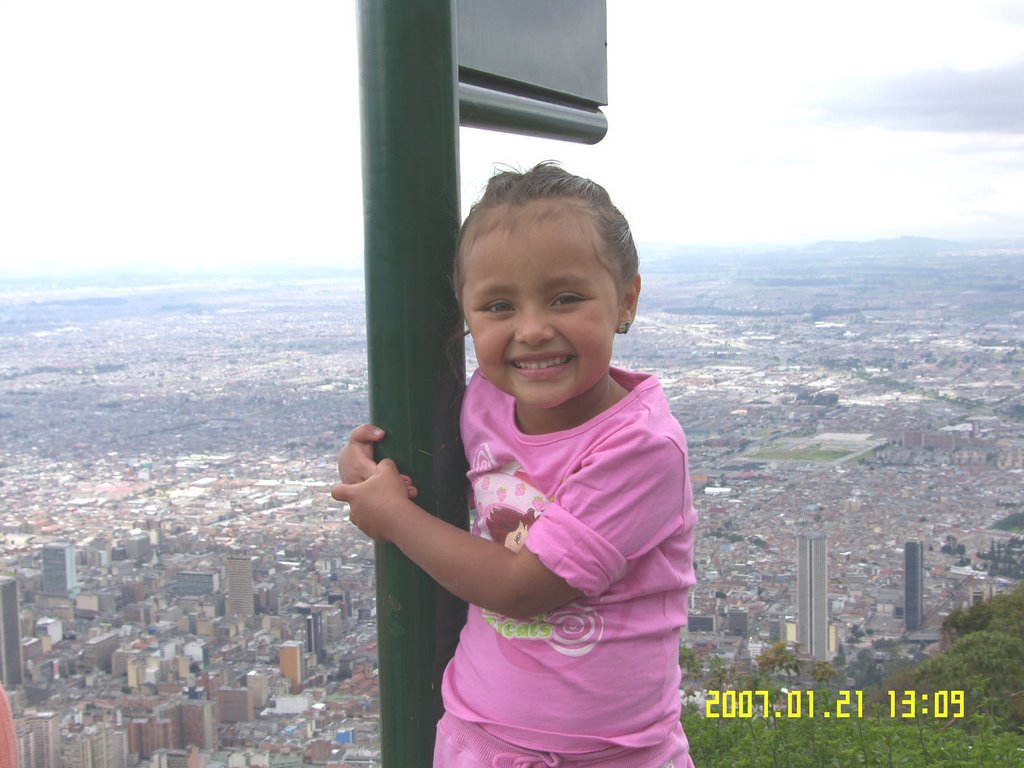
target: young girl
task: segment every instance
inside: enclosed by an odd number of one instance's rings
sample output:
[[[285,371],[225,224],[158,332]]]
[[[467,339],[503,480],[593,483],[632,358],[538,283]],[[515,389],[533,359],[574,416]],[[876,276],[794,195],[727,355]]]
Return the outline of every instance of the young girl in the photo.
[[[656,377],[610,367],[614,335],[626,333],[634,319],[641,285],[635,248],[628,224],[602,187],[548,163],[524,173],[505,172],[495,175],[461,227],[453,282],[480,364],[466,392],[460,421],[476,517],[470,533],[442,521],[414,505],[415,487],[389,460],[373,461],[373,445],[384,433],[370,424],[357,428],[338,458],[342,484],[331,489],[333,498],[350,504],[350,520],[374,540],[392,542],[449,591],[470,603],[468,619],[441,686],[446,713],[438,725],[434,766],[440,768],[495,766],[600,766],[604,768],[655,768],[692,766],[680,720],[678,650],[688,588],[695,582],[692,561],[695,518],[687,469],[685,438]]]

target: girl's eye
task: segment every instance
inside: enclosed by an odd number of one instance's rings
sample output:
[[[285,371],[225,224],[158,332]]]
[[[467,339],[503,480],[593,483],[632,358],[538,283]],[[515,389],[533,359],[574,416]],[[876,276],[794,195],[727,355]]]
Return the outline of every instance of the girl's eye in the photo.
[[[499,301],[487,305],[483,308],[485,312],[493,312],[497,313],[504,312],[512,311],[512,306],[509,302]]]
[[[555,305],[565,305],[579,302],[584,300],[581,296],[574,294],[564,294],[557,297],[554,302]]]

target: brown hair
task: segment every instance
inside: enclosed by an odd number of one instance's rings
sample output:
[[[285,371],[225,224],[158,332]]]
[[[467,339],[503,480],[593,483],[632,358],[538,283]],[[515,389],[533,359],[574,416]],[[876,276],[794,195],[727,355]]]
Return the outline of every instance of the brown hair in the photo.
[[[453,285],[457,296],[461,293],[462,281],[460,266],[463,250],[471,240],[474,224],[485,212],[503,205],[524,205],[535,200],[562,199],[576,203],[590,216],[600,237],[608,247],[609,254],[599,254],[615,277],[620,288],[626,286],[638,274],[638,258],[636,248],[628,222],[602,186],[588,179],[570,173],[551,161],[543,162],[524,172],[511,170],[500,172],[491,177],[482,195],[472,207],[458,234],[452,275]]]

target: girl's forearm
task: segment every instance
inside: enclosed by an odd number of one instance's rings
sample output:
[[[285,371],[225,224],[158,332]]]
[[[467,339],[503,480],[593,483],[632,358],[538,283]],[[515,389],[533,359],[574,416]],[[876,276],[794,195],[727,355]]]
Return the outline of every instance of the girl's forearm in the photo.
[[[528,618],[561,605],[581,594],[547,568],[533,553],[526,549],[514,553],[499,543],[481,538],[431,515],[409,500],[402,500],[400,509],[394,509],[395,522],[388,538],[409,558],[451,593],[468,602],[513,618]]]

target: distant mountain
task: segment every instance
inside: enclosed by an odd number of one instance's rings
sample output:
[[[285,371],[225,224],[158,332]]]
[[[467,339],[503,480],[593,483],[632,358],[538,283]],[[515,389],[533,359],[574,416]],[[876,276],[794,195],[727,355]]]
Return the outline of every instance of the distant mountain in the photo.
[[[720,245],[700,246],[659,242],[639,244],[642,267],[646,270],[658,272],[716,266],[758,264],[764,266],[813,262],[820,265],[828,263],[840,264],[853,260],[863,263],[881,259],[907,259],[911,262],[934,257],[1002,253],[1024,257],[1024,239],[957,241],[926,237],[901,236],[867,241],[825,240],[807,244],[784,246]]]
[[[794,252],[812,254],[861,255],[875,254],[880,255],[896,254],[900,255],[923,254],[933,254],[941,252],[957,252],[969,249],[964,243],[925,237],[902,236],[893,238],[879,239],[865,242],[826,240],[788,250]]]

